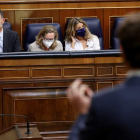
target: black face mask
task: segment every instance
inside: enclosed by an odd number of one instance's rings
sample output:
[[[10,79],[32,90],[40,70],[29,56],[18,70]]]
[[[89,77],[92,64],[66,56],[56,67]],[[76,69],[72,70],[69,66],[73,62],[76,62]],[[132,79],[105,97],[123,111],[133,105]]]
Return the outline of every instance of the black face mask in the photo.
[[[78,30],[76,30],[76,35],[82,37],[84,37],[86,33],[86,31],[85,27],[83,28],[82,28]]]

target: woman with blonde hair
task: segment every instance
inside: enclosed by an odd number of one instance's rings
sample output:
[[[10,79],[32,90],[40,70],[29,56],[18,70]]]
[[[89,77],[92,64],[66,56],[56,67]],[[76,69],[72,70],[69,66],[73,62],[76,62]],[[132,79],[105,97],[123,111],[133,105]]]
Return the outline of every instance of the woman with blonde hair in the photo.
[[[69,21],[68,26],[66,31],[65,44],[65,51],[69,51],[84,50],[100,50],[99,40],[98,37],[90,33],[90,32],[85,21],[80,18],[73,18]]]
[[[36,41],[29,45],[29,47],[28,51],[63,51],[63,49],[62,45],[60,41],[58,41],[58,33],[56,29],[51,25],[47,25],[43,27],[38,34],[36,38]]]

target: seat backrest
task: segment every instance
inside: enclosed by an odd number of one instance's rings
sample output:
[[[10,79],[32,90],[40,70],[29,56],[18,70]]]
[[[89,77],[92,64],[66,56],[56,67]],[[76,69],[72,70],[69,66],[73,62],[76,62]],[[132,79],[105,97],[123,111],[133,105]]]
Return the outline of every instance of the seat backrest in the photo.
[[[46,25],[50,25],[55,26],[53,27],[57,30],[58,34],[58,40],[60,40],[63,44],[63,39],[62,35],[61,28],[60,24],[56,23],[31,23],[33,24],[28,24],[26,27],[25,35],[24,44],[24,48],[26,52],[28,50],[28,46],[35,41],[35,39],[41,29]]]
[[[99,41],[101,49],[105,48],[103,46],[103,35],[100,21],[98,18],[82,18],[86,23],[91,33],[95,35],[99,38]],[[66,24],[66,28],[64,29],[67,29],[68,23],[70,19],[68,20],[67,20]]]
[[[118,38],[117,37],[116,32],[117,34],[117,29],[118,27],[124,19],[124,17],[117,17],[119,18],[115,18],[112,32],[111,37],[111,49],[120,49],[120,42]]]
[[[7,29],[12,30],[12,27],[10,23],[8,22],[4,22],[3,27],[3,28]]]

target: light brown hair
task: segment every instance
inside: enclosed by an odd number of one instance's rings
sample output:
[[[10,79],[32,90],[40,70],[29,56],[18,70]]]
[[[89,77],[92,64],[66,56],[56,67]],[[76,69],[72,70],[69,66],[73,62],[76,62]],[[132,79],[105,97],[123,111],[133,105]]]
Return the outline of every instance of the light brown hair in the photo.
[[[44,38],[45,34],[51,33],[55,33],[53,34],[55,35],[53,44],[50,46],[50,50],[51,48],[52,50],[57,46],[57,42],[56,41],[58,38],[58,33],[56,29],[51,25],[47,25],[45,26],[41,29],[36,37],[36,42],[40,47],[40,48],[44,50],[45,48],[42,42]]]
[[[84,27],[85,25],[86,33],[84,37],[85,40],[93,38],[93,37],[89,30],[85,21],[78,17],[74,17],[76,18],[73,18],[69,21],[68,26],[66,31],[66,35],[65,40],[71,43],[72,41],[71,36],[75,37],[76,35],[75,29],[78,23],[83,23]]]

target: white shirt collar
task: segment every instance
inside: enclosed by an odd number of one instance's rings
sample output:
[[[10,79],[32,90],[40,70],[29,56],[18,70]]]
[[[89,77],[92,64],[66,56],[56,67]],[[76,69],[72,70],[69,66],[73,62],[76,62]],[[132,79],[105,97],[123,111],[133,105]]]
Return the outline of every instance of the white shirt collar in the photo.
[[[76,38],[75,36],[76,41],[81,42]],[[87,39],[87,42],[91,40],[89,39]]]
[[[140,69],[138,70],[129,70],[127,73],[127,77],[129,78],[135,76],[140,76]]]
[[[3,41],[3,28],[2,31],[0,33],[0,37]]]

